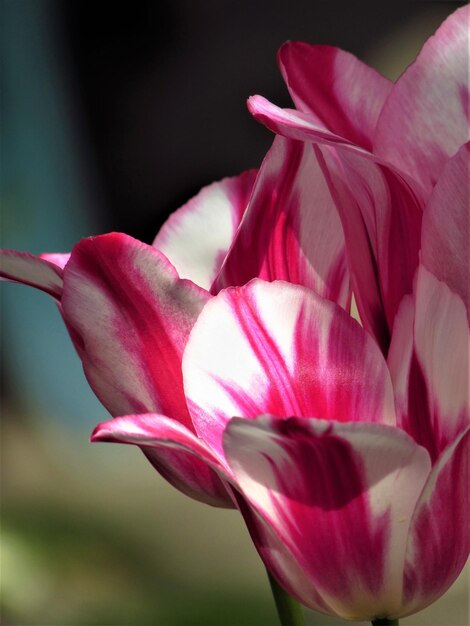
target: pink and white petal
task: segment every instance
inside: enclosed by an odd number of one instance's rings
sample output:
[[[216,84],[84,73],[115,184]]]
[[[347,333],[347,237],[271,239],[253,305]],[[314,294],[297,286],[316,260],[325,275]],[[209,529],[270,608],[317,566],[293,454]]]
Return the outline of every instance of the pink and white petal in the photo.
[[[6,249],[0,250],[0,279],[21,283],[34,287],[43,291],[50,295],[57,300],[61,298],[63,283],[63,274],[62,267],[55,257],[67,255],[41,255],[37,256],[24,252]]]
[[[339,138],[318,129],[307,114],[283,110],[258,97],[253,97],[248,104],[255,117],[275,131],[285,136],[317,144],[317,157],[328,183],[343,225],[352,284],[362,321],[367,329],[374,334],[386,354],[390,332],[399,303],[405,294],[411,292],[413,278],[418,262],[421,232],[422,202],[409,181],[396,171],[386,166],[372,154]]]
[[[448,161],[434,189],[423,215],[421,261],[436,277],[443,281],[455,292],[461,297],[468,308],[470,304],[469,286],[470,282],[469,271],[470,263],[468,250],[470,229],[469,220],[469,191],[470,187],[469,164],[470,142],[461,147],[455,156]]]
[[[301,42],[288,42],[279,49],[278,60],[281,71],[295,105],[297,109],[311,114],[319,124],[354,143],[371,151],[378,116],[393,86],[393,83],[346,51],[326,45],[311,45]]]
[[[244,284],[256,277],[269,281],[279,279],[311,288],[322,296],[337,302],[346,309],[350,304],[350,290],[342,226],[325,179],[312,146],[277,136],[261,167],[246,214],[243,219],[237,236],[214,285],[215,294],[220,288]]]
[[[224,435],[225,453],[242,494],[272,529],[303,570],[305,576],[325,602],[337,615],[349,619],[371,619],[395,614],[401,606],[404,560],[409,527],[415,506],[430,471],[430,461],[427,452],[399,429],[377,424],[356,423],[344,424],[322,420],[284,419],[265,416],[252,421],[235,418],[229,424]]]
[[[79,351],[88,381],[100,400],[113,416],[154,411],[164,413],[192,428],[183,393],[181,366],[182,355],[190,331],[209,294],[189,281],[180,279],[169,261],[157,250],[123,234],[114,233],[81,241],[74,249],[64,272],[64,288],[62,300],[64,318],[79,346]]]
[[[193,198],[169,217],[155,238],[153,245],[167,257],[177,270],[181,278],[187,278],[205,289],[209,290],[231,245],[237,229],[247,206],[256,176],[256,170],[249,170],[236,177],[225,178],[204,188]]]
[[[376,338],[386,354],[397,309],[404,296],[412,291],[413,279],[419,260],[422,212],[420,202],[406,181],[393,171],[360,156],[338,149],[335,153],[325,148],[318,148],[323,156],[324,169],[343,224],[349,263],[351,270],[353,289],[363,324]]]
[[[139,446],[152,464],[167,481],[188,496],[214,506],[233,507],[232,499],[222,481],[230,478],[227,473],[214,458],[207,446],[182,424],[165,416],[150,413],[119,417],[100,424],[95,428],[91,436],[91,442],[110,442],[128,444]]]
[[[237,506],[244,519],[253,542],[268,571],[289,594],[303,604],[323,613],[334,614],[334,610],[324,600],[312,585],[303,568],[286,545],[272,528],[254,508],[250,506],[243,496],[237,491],[233,490]]]
[[[446,591],[455,580],[465,565],[470,549],[470,528],[468,523],[470,512],[470,426],[444,451],[430,474],[413,516],[407,548],[404,584],[404,599],[400,617],[406,616],[422,609],[436,600]]]
[[[184,388],[193,423],[199,436],[223,458],[221,436],[227,421],[234,415],[251,419],[268,412],[281,417],[293,415],[349,421],[362,420],[395,424],[393,392],[387,366],[373,338],[339,306],[318,296],[308,289],[280,281],[269,283],[255,279],[245,286],[222,291],[205,306],[192,331],[183,358]]]
[[[436,182],[447,159],[455,154],[461,145],[469,140],[468,76],[469,24],[469,5],[455,11],[428,40],[415,61],[398,80],[384,106],[378,122],[374,145],[374,152],[409,174],[418,181],[428,197]]]
[[[367,150],[357,145],[348,139],[339,135],[323,126],[311,114],[291,109],[281,109],[260,95],[250,96],[247,102],[247,107],[254,118],[275,133],[291,139],[302,141],[309,141],[313,143],[320,143],[334,147],[340,146],[352,152],[361,154],[373,160],[374,156]]]
[[[443,449],[456,438],[469,422],[469,397],[468,393],[469,371],[470,336],[465,306],[461,299],[450,290],[445,283],[439,281],[429,272],[424,267],[420,267],[416,280],[415,346],[417,359],[422,369],[428,392],[429,408],[439,451]]]
[[[466,309],[462,300],[442,282],[438,280],[421,265],[417,273],[414,299],[407,298],[400,309],[394,329],[389,358],[389,365],[395,388],[398,424],[421,445],[425,446],[434,462],[439,455],[466,427],[469,421],[469,403],[468,392],[470,340]]]

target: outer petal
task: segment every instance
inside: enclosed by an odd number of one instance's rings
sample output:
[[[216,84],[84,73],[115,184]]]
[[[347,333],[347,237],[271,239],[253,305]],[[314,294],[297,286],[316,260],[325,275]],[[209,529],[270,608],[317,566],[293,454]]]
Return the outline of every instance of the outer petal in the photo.
[[[469,137],[468,118],[468,94],[469,6],[457,9],[440,27],[435,35],[428,40],[416,60],[398,80],[384,106],[378,122],[373,151],[413,176],[429,194],[437,180],[445,163]]]
[[[233,506],[231,498],[216,472],[226,479],[230,478],[214,457],[206,445],[181,423],[161,415],[153,414],[141,414],[121,417],[99,424],[94,430],[91,438],[92,442],[110,442],[139,445],[147,456],[164,477],[177,488],[190,496],[216,506]]]
[[[389,366],[394,384],[399,425],[403,428],[420,444],[427,448],[433,460],[458,436],[467,425],[469,420],[468,394],[470,341],[466,310],[462,300],[446,286],[421,266],[417,274],[414,298],[407,297],[401,305],[395,324],[389,356]]]
[[[227,458],[243,495],[270,526],[303,569],[305,577],[334,613],[349,619],[371,619],[395,614],[402,602],[402,579],[407,535],[413,511],[430,470],[430,462],[426,451],[400,430],[376,424],[342,424],[320,420],[280,419],[267,416],[253,422],[237,419],[231,421],[224,436],[224,446]],[[303,602],[315,606],[316,602],[305,596]]]
[[[340,220],[323,174],[311,145],[290,140],[277,136],[261,167],[248,208],[233,246],[215,283],[215,292],[224,287],[244,284],[253,278],[258,277],[268,281],[280,279],[310,287],[322,296],[337,302],[347,309],[350,301],[349,274],[347,270],[343,231]]]
[[[172,266],[160,252],[125,235],[115,233],[81,241],[74,249],[64,272],[64,291],[62,301],[64,317],[73,334],[80,343],[80,353],[87,378],[98,397],[113,415],[153,411],[163,412],[191,427],[182,387],[181,358],[190,331],[209,294],[189,281],[181,280]]]
[[[297,109],[312,114],[319,123],[335,133],[369,150],[372,146],[377,120],[384,103],[394,84],[349,53],[334,47],[323,45],[311,45],[300,42],[288,42],[281,47],[278,56],[279,65],[285,81]]]
[[[187,278],[206,289],[210,288],[232,243],[235,234],[248,203],[256,176],[256,170],[250,170],[236,177],[227,178],[203,188],[195,197],[170,216],[159,232],[153,243],[172,263],[182,278]]]
[[[421,232],[422,202],[416,195],[408,180],[375,158],[371,153],[319,128],[307,115],[280,109],[260,97],[254,97],[249,100],[249,108],[256,118],[276,132],[286,136],[317,144],[317,154],[328,182],[343,224],[353,288],[361,318],[366,328],[375,335],[383,350],[387,351],[390,332],[399,303],[405,294],[411,292],[413,278],[418,262]]]
[[[276,578],[278,582],[289,594],[300,602],[320,612],[334,614],[334,610],[313,587],[303,568],[295,558],[290,550],[273,529],[255,509],[251,507],[240,493],[234,490],[237,506],[243,517],[255,546],[270,573]]]
[[[470,531],[469,527],[470,505],[470,426],[444,452],[430,475],[414,513],[412,520],[406,555],[404,603],[400,616],[405,616],[422,609],[436,600],[446,591],[455,580],[463,568],[468,557],[470,548]]]
[[[439,179],[423,215],[421,261],[438,278],[446,282],[448,286],[460,296],[469,309],[470,262],[468,249],[470,235],[469,212],[470,207],[469,198],[470,181],[469,170],[469,162],[470,142],[461,148],[457,154],[448,162]]]
[[[388,370],[375,342],[343,309],[304,288],[281,282],[268,283],[254,279],[246,287],[228,289],[221,292],[206,305],[191,334],[183,359],[183,372],[186,397],[196,431],[211,447],[222,455],[221,435],[227,421],[234,415],[250,419],[267,412],[281,417],[293,415],[334,419],[342,421],[359,420],[394,423],[394,401]]]
[[[63,281],[63,267],[69,255],[47,254],[36,256],[28,253],[5,249],[0,251],[0,277],[4,279],[29,285],[39,289],[47,293],[59,301],[62,293]]]

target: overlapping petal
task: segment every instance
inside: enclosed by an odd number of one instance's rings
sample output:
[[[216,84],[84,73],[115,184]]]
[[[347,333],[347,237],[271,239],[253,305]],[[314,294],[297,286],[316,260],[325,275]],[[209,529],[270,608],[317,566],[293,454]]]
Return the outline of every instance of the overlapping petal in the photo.
[[[470,13],[468,5],[458,9],[442,24],[433,37],[429,38],[415,61],[399,78],[385,104],[378,122],[374,145],[375,153],[411,175],[420,184],[426,195],[430,193],[449,157],[453,156],[464,142],[469,139],[469,89],[468,62]]]
[[[470,546],[470,529],[468,524],[470,513],[470,426],[465,429],[444,452],[430,474],[413,516],[407,545],[402,616],[410,614],[422,609],[440,597],[456,579],[464,566],[469,554]]]
[[[183,357],[184,386],[189,409],[197,432],[223,458],[221,436],[227,421],[234,416],[249,418],[268,412],[278,416],[312,416],[343,421],[364,420],[374,422],[395,423],[393,393],[386,363],[374,341],[344,310],[307,289],[279,281],[271,283],[253,279],[247,286],[224,290],[206,304],[193,329]]]
[[[62,302],[65,321],[76,340],[88,381],[100,400],[114,416],[130,413],[164,412],[175,420],[172,424],[176,430],[179,421],[181,430],[194,431],[187,408],[182,383],[181,361],[187,338],[197,316],[209,297],[208,293],[187,280],[180,279],[174,268],[160,252],[125,235],[115,233],[81,241],[74,249],[66,268]],[[230,506],[230,500],[219,478],[203,461],[181,450],[162,449],[156,450],[143,450],[152,464],[167,480],[188,495],[212,504]],[[118,421],[114,432],[123,424]]]
[[[46,254],[37,256],[23,252],[19,252],[14,250],[2,249],[0,252],[0,278],[32,286],[45,292],[57,300],[60,300],[63,286],[63,268],[68,260],[69,255],[55,254]]]
[[[243,516],[253,542],[268,570],[278,582],[292,597],[318,611],[329,613],[335,613],[313,586],[303,569],[290,550],[274,530],[257,511],[254,507],[250,506],[247,501],[238,491],[234,489],[233,493],[239,510]]]
[[[169,415],[191,427],[183,392],[181,368],[181,358],[190,331],[209,294],[189,281],[180,279],[174,268],[160,252],[125,235],[115,233],[80,241],[74,249],[65,270],[62,303],[65,320],[75,336],[80,338],[80,354],[88,380],[101,401],[113,415],[155,411]]]
[[[440,453],[457,438],[469,422],[469,398],[468,394],[470,341],[466,309],[462,299],[421,265],[417,273],[414,295],[405,297],[397,316],[388,360],[395,391],[398,424],[420,444],[426,447],[434,461],[439,457]]]
[[[443,281],[456,293],[460,295],[469,310],[470,303],[469,288],[470,284],[469,275],[470,260],[468,251],[470,234],[469,213],[470,205],[469,191],[470,187],[469,163],[470,142],[461,147],[455,156],[448,161],[434,189],[423,215],[421,261],[436,277]]]
[[[385,353],[388,348],[390,334],[396,312],[403,296],[411,292],[413,277],[418,264],[421,233],[422,204],[409,180],[377,159],[369,152],[319,128],[306,114],[281,109],[257,96],[250,99],[249,107],[254,116],[276,132],[286,136],[317,144],[317,153],[341,219],[344,231],[353,289],[364,326],[374,334]]]
[[[362,154],[369,158],[374,158],[369,151],[346,138],[341,136],[325,127],[309,113],[290,109],[281,109],[262,96],[256,95],[250,97],[247,102],[248,109],[254,117],[272,131],[285,137],[301,141],[309,141],[313,143],[321,143],[335,147],[339,146],[356,153]]]
[[[314,589],[312,597],[302,597],[303,603],[318,608],[313,594],[318,593],[333,613],[349,619],[364,619],[396,614],[402,603],[402,582],[407,536],[414,508],[430,471],[430,460],[426,451],[400,430],[382,425],[361,423],[345,424],[329,421],[292,418],[284,420],[267,416],[253,421],[237,419],[231,421],[224,436],[225,454],[244,496],[277,534],[280,542],[290,551]]]
[[[256,177],[256,170],[250,170],[236,177],[225,178],[204,188],[193,198],[169,217],[155,238],[153,245],[167,257],[177,270],[181,278],[188,278],[205,289],[209,290],[231,245],[242,217],[247,207]]]
[[[312,146],[278,136],[264,160],[247,210],[234,243],[215,283],[214,294],[222,287],[241,285],[256,277],[270,281],[279,279],[306,286],[348,309],[350,301],[350,291],[343,232],[340,220],[323,174]]]
[[[230,477],[205,444],[181,423],[162,415],[150,413],[119,417],[100,424],[92,431],[91,442],[112,442],[136,445],[140,447],[152,463],[169,482],[181,491],[194,498],[201,499],[201,491],[204,496],[204,501],[215,506],[233,506],[230,495],[215,471],[228,480]]]
[[[136,444],[169,482],[191,497],[219,506],[239,507],[262,559],[283,587],[307,606],[350,619],[394,618],[413,613],[439,597],[457,576],[469,553],[469,413],[468,390],[470,339],[468,319],[468,146],[459,147],[468,137],[468,6],[453,13],[394,86],[348,53],[328,47],[288,42],[279,53],[280,67],[298,111],[282,110],[258,96],[249,100],[250,111],[277,135],[258,173],[253,171],[209,185],[168,220],[150,247],[118,233],[81,241],[70,255],[31,255],[3,250],[1,277],[40,288],[57,300],[93,390],[113,415],[126,415],[97,426],[91,440]],[[365,331],[348,316],[352,284]]]
[[[377,121],[383,105],[394,84],[349,53],[334,47],[325,45],[311,45],[301,42],[288,42],[279,49],[278,61],[284,79],[297,109],[311,114],[320,125],[358,145],[371,151]]]

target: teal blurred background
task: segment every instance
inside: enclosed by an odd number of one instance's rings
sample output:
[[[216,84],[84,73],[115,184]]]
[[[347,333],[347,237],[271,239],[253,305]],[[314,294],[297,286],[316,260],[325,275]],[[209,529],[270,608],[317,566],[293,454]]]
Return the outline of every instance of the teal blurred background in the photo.
[[[162,1],[137,1],[124,3],[46,0],[1,0],[2,160],[2,246],[32,251],[68,251],[81,237],[119,229],[150,243],[163,220],[205,183],[259,165],[272,137],[248,116],[245,97],[259,92],[284,106],[289,102],[275,64],[275,51],[286,38],[343,46],[394,79],[413,58],[424,40],[459,3],[451,2],[366,3],[308,2]],[[10,626],[260,626],[277,624],[265,573],[237,513],[205,507],[177,493],[154,472],[139,451],[130,447],[87,443],[94,425],[108,416],[89,389],[56,308],[45,295],[15,284],[0,286],[2,344],[1,623]],[[465,575],[446,596],[427,611],[402,621],[404,626],[463,626],[468,623],[468,583]],[[311,624],[339,624],[338,620],[310,614]]]

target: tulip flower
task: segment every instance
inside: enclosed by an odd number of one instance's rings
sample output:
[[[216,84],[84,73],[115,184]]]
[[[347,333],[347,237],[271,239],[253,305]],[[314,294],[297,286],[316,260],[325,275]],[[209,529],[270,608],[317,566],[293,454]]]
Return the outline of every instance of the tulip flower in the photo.
[[[350,55],[328,47],[288,44],[280,51],[280,65],[298,110],[281,110],[259,96],[249,100],[250,111],[278,135],[257,176],[224,181],[208,189],[169,219],[152,247],[115,233],[79,242],[68,259],[4,252],[4,277],[38,287],[55,297],[95,393],[115,418],[97,426],[91,440],[139,445],[161,474],[188,495],[213,504],[238,506],[264,564],[281,587],[304,605],[337,616],[389,624],[432,603],[446,591],[461,571],[469,554],[469,429],[468,200],[464,181],[468,173],[465,53],[467,6],[448,19],[394,86]],[[206,226],[220,193],[225,199],[216,234]],[[349,272],[363,327],[349,316]]]
[[[70,255],[47,254],[36,256],[5,249],[0,254],[2,277],[41,289],[55,299],[82,362],[86,376],[94,392],[113,416],[154,411],[164,414],[195,433],[183,390],[181,365],[182,355],[190,332],[205,303],[224,286],[244,284],[256,275],[267,280],[282,279],[305,285],[347,308],[350,302],[350,287],[341,225],[323,175],[310,146],[278,137],[264,160],[259,173],[252,171],[210,185],[170,217],[150,246],[122,234],[113,233],[80,241]],[[231,497],[215,472],[195,457],[178,451],[163,449],[157,451],[145,449],[148,459],[168,481],[189,496],[217,506],[233,506]]]
[[[468,226],[468,197],[463,181],[467,174],[469,145],[465,145],[448,161],[426,207],[421,232],[422,261],[415,274],[413,292],[402,299],[396,316],[387,363],[374,339],[342,309],[305,288],[278,281],[270,284],[257,280],[238,288],[226,289],[206,303],[193,328],[183,355],[183,386],[197,436],[162,415],[130,415],[98,425],[91,439],[159,448],[165,446],[187,450],[212,467],[232,489],[233,498],[245,519],[255,544],[269,571],[292,596],[311,608],[349,619],[367,619],[386,624],[420,610],[441,596],[458,576],[468,557],[470,542],[468,523],[470,498],[468,378],[469,374],[468,249],[464,226]]]
[[[307,606],[337,616],[388,624],[422,609],[445,593],[462,569],[469,554],[469,455],[468,170],[467,118],[461,103],[467,78],[461,73],[468,7],[457,11],[425,46],[417,60],[393,87],[346,53],[289,43],[280,56],[299,111],[283,111],[257,97],[249,103],[255,115],[279,134],[311,145],[324,173],[342,221],[353,286],[365,331],[337,305],[301,286],[255,280],[241,287],[223,290],[205,304],[193,328],[183,354],[183,383],[187,404],[197,436],[159,414],[129,415],[97,426],[92,440],[184,449],[210,465],[229,486],[266,567],[285,590]],[[445,96],[435,104],[429,93],[441,89]],[[395,154],[400,150],[407,151],[406,167]],[[416,114],[425,111],[429,114],[418,125]],[[325,54],[331,64],[312,62]],[[407,132],[397,132],[398,118]],[[316,76],[311,67],[327,68]]]
[[[249,99],[248,105],[254,117],[278,134],[312,143],[329,182],[344,229],[353,289],[363,325],[374,335],[386,355],[396,314],[403,297],[410,293],[419,259],[423,210],[446,163],[469,138],[468,105],[468,41],[469,6],[456,10],[426,43],[414,63],[409,66],[394,85],[347,52],[328,46],[312,46],[298,42],[288,42],[279,51],[279,64],[297,110],[282,110],[258,95]]]
[[[457,577],[468,557],[468,466],[469,424],[467,387],[469,337],[467,315],[463,300],[423,267],[418,268],[414,292],[400,309],[391,349],[391,374],[376,342],[344,310],[305,288],[282,282],[267,283],[256,279],[242,287],[223,290],[205,305],[194,326],[183,356],[183,384],[196,435],[181,424],[157,414],[129,415],[98,425],[91,439],[134,444],[152,449],[167,446],[188,450],[212,467],[233,490],[234,497],[248,524],[253,539],[268,569],[291,595],[309,607],[349,619],[394,619],[418,611],[441,595]],[[451,529],[453,539],[450,546],[447,538]]]

